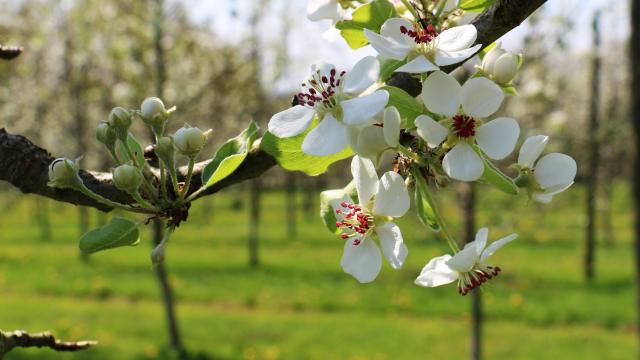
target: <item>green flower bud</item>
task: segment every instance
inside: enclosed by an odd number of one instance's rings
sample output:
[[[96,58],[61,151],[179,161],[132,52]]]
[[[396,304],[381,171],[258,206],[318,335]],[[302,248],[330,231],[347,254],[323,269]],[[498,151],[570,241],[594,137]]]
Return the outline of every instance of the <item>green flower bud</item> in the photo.
[[[132,121],[132,117],[130,113],[125,109],[121,107],[114,107],[110,113],[108,122],[114,130],[118,139],[126,141],[128,135],[128,131],[131,125]]]
[[[202,149],[206,141],[206,136],[204,132],[198,128],[188,127],[182,127],[173,135],[174,143],[179,152],[186,156],[191,157],[195,157]]]
[[[519,56],[511,53],[505,53],[496,60],[493,66],[493,76],[497,82],[502,83],[508,83],[512,81],[516,75],[518,71],[519,67]]]
[[[67,158],[57,158],[50,164],[48,174],[49,180],[48,185],[52,187],[61,188],[71,188],[76,189],[83,183],[79,176],[79,166],[77,161],[74,161]]]
[[[174,168],[174,156],[175,150],[174,146],[173,141],[170,137],[162,137],[158,139],[155,149],[155,152],[159,159],[161,159],[167,168]]]
[[[129,192],[136,192],[140,186],[142,182],[142,174],[139,169],[133,166],[128,164],[124,164],[119,166],[113,170],[113,181],[115,185],[118,189],[123,190]]]
[[[116,134],[114,129],[107,123],[103,123],[105,122],[99,124],[96,130],[96,136],[97,140],[104,144],[108,149],[112,150],[115,145],[116,139]]]
[[[490,75],[493,74],[493,67],[496,60],[501,56],[507,52],[502,49],[500,44],[498,43],[485,55],[482,61],[481,68],[484,72]]]

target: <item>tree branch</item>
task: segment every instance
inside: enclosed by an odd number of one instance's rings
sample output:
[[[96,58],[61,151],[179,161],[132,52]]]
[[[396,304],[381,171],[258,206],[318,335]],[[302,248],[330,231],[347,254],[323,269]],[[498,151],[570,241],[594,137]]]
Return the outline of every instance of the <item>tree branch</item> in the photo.
[[[96,341],[65,342],[58,340],[49,332],[44,332],[32,334],[19,330],[11,332],[5,332],[0,329],[0,359],[2,359],[5,354],[17,347],[47,347],[59,352],[68,352],[85,350],[93,346],[98,345]]]
[[[33,193],[60,201],[97,208],[104,211],[111,209],[76,191],[56,189],[47,186],[48,176],[48,167],[53,158],[47,151],[35,145],[23,136],[8,134],[4,129],[0,129],[0,180],[8,181],[25,193]],[[478,30],[477,43],[487,46],[518,25],[547,0],[497,0],[493,5],[477,17],[473,23]],[[201,196],[213,194],[226,187],[261,175],[276,164],[275,159],[260,149],[258,140],[241,166],[230,176],[201,194]],[[91,171],[81,171],[81,177],[89,189],[111,200],[127,204],[133,201],[126,193],[116,189],[111,180],[111,174]],[[403,73],[396,73],[387,84],[399,87],[416,97],[419,93],[421,88],[418,79]],[[201,173],[208,162],[202,162],[195,165],[193,179],[189,192],[193,192],[201,186]],[[442,69],[448,72],[452,71],[455,66]],[[181,169],[180,173],[184,176],[187,170]]]

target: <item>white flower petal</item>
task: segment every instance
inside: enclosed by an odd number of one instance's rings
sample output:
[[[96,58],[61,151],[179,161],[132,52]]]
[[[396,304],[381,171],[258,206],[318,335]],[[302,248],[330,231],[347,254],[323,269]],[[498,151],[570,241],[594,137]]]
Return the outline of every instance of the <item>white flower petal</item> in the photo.
[[[501,48],[501,43],[497,43],[488,53],[486,53],[482,61],[482,68],[486,73],[491,74],[493,73],[493,66],[495,65],[495,61],[502,55],[507,52]]]
[[[489,231],[487,227],[483,227],[477,231],[474,241],[465,245],[465,249],[467,246],[474,247],[475,247],[477,256],[480,256],[486,245],[488,238],[488,233]]]
[[[389,147],[394,147],[398,146],[399,142],[400,131],[401,125],[401,117],[399,112],[396,107],[392,106],[385,109],[384,113],[383,124],[383,130],[384,138],[386,142]]]
[[[380,69],[380,62],[373,56],[368,56],[363,58],[355,64],[351,71],[347,72],[343,81],[343,91],[348,94],[356,95],[361,93],[378,80]]]
[[[337,20],[340,18],[338,8],[338,2],[335,0],[308,0],[307,7],[307,18],[312,21],[316,21],[324,19],[328,19]]]
[[[453,52],[467,49],[475,42],[477,35],[477,31],[474,25],[463,25],[450,28],[439,34],[434,41],[436,41],[437,47],[440,50],[449,52]]]
[[[368,159],[362,158],[359,156],[353,156],[351,164],[351,172],[354,179],[360,204],[366,205],[376,193],[378,190],[378,184],[379,182],[375,167],[372,161]]]
[[[381,270],[381,255],[378,247],[371,238],[364,238],[358,245],[354,245],[354,239],[348,239],[345,243],[343,256],[341,260],[341,265],[345,273],[349,274],[356,278],[361,283],[368,283],[374,280]]]
[[[426,107],[431,111],[438,114],[450,116],[455,116],[460,107],[462,99],[462,88],[456,79],[450,75],[440,71],[435,71],[427,77],[423,84],[421,97]]]
[[[428,287],[435,287],[451,283],[458,279],[458,273],[450,268],[446,263],[451,259],[451,255],[444,255],[432,259],[428,262],[414,282],[417,285]]]
[[[448,260],[446,264],[453,270],[458,272],[463,273],[470,271],[476,263],[480,255],[476,252],[476,246],[467,246],[459,252],[455,254],[452,258]]]
[[[534,171],[534,176],[539,185],[544,189],[565,186],[572,183],[576,177],[577,167],[575,160],[566,154],[556,153],[551,153],[544,156],[536,163]]]
[[[392,222],[388,222],[380,226],[376,226],[375,231],[379,238],[383,254],[393,269],[399,269],[401,268],[408,253],[408,249],[404,243],[400,228]]]
[[[543,204],[547,204],[551,202],[552,200],[553,195],[551,195],[544,193],[539,193],[537,194],[533,194],[532,197],[533,200]]]
[[[395,72],[420,73],[431,71],[439,70],[439,67],[435,65],[423,56],[418,56],[406,64],[402,66],[395,70]]]
[[[502,103],[504,96],[502,89],[492,81],[484,77],[478,77],[467,80],[462,87],[462,100],[461,100],[463,109],[466,114],[473,117],[484,118],[496,112]]]
[[[389,38],[384,37],[368,29],[364,29],[364,33],[372,47],[384,58],[399,60],[404,60],[411,49],[409,45],[402,43],[397,42]]]
[[[546,146],[546,145],[550,137],[543,135],[537,135],[535,136],[531,136],[526,139],[522,145],[519,152],[518,160],[518,164],[525,167],[532,168],[534,163],[538,158]]]
[[[298,105],[280,112],[272,116],[268,124],[268,131],[279,138],[283,138],[295,136],[300,134],[307,130],[311,123],[316,113],[314,109]]]
[[[515,119],[504,117],[500,117],[484,124],[477,128],[476,133],[476,141],[478,145],[487,156],[495,160],[499,160],[504,158],[510,154],[514,149],[519,136],[520,130],[518,123]]]
[[[389,147],[386,143],[382,127],[372,125],[370,126],[365,126],[359,133],[357,142],[355,146],[352,145],[353,152],[362,157],[374,160],[385,150]]]
[[[348,139],[347,128],[336,120],[332,115],[326,114],[323,120],[313,129],[307,135],[304,140],[301,147],[303,152],[309,155],[318,156],[325,156],[332,155],[341,151],[349,144]]]
[[[451,178],[463,181],[474,181],[480,178],[484,171],[484,164],[482,160],[470,146],[463,142],[458,142],[445,156],[442,164],[445,171]]]
[[[343,221],[345,216],[345,212],[343,207],[340,205],[344,202],[349,203],[354,203],[350,196],[346,194],[344,194],[341,198],[330,200],[329,203],[333,209],[336,220],[337,221]],[[326,190],[326,192],[335,192],[342,191],[342,189],[338,189],[340,190]],[[336,210],[340,210],[340,212],[336,212]]]
[[[373,213],[377,215],[389,216],[395,218],[403,216],[408,211],[410,204],[410,200],[405,182],[401,175],[391,171],[384,174],[380,179],[373,209]]]
[[[481,46],[480,44],[476,45],[471,48],[458,51],[443,51],[437,50],[435,56],[435,64],[439,66],[445,66],[454,64],[462,62],[474,55],[474,54],[480,50]]]
[[[380,35],[401,44],[407,45],[411,46],[411,45],[415,44],[414,40],[406,34],[403,34],[400,29],[403,25],[407,30],[413,30],[414,26],[412,22],[406,19],[397,17],[395,18],[391,18],[385,21],[380,30]]]
[[[487,247],[482,253],[480,260],[481,263],[485,263],[484,262],[488,257],[492,256],[495,252],[508,243],[516,239],[518,235],[514,233],[494,242]]]
[[[343,101],[340,103],[343,111],[343,122],[348,125],[361,125],[371,121],[374,116],[381,112],[388,103],[389,93],[384,90],[378,90],[371,94]]]
[[[434,148],[441,144],[447,137],[449,133],[448,129],[428,116],[426,115],[419,115],[415,120],[415,124],[417,128],[417,132],[419,136],[425,140],[430,148]]]

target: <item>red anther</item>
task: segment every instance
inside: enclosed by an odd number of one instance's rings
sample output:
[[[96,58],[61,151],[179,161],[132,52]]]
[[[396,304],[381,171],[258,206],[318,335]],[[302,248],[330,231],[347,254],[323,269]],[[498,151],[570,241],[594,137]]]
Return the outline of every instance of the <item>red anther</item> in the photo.
[[[361,241],[360,239],[356,239],[353,241],[353,245],[355,246],[360,245]]]
[[[316,90],[312,88],[310,88],[309,91],[309,93],[314,95],[316,94]]]
[[[408,31],[408,29],[404,26],[400,26],[400,29],[401,33],[406,34]]]
[[[308,82],[312,85],[317,85],[317,82],[316,81],[312,79],[313,80],[311,80]]]
[[[343,213],[342,210],[338,209],[337,209],[334,211],[338,214],[342,214]]]
[[[349,213],[344,216],[346,217],[344,218],[349,219],[353,217],[353,214],[351,213]]]
[[[344,207],[348,207],[349,204],[346,202],[341,202],[340,204],[344,209]]]
[[[336,221],[336,227],[338,227],[338,228],[342,226],[342,222],[338,221]]]
[[[475,119],[466,115],[455,115],[453,118],[453,127],[458,137],[463,138],[468,138],[475,135],[475,130],[476,124]]]
[[[307,104],[308,105],[313,107],[314,106],[314,102],[310,101],[308,101]]]
[[[342,239],[346,239],[350,236],[348,234],[344,233],[342,233],[341,236]]]
[[[322,80],[323,83],[328,83],[328,80],[326,76],[322,76],[321,80]]]
[[[338,79],[336,82],[336,86],[340,86],[341,79]]]

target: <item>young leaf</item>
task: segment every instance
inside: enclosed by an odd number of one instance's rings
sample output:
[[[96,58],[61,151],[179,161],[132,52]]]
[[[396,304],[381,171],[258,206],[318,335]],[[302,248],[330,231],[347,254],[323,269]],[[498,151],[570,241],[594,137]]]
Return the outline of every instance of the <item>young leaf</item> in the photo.
[[[204,187],[207,188],[222,180],[233,173],[242,163],[246,157],[252,146],[253,142],[257,136],[259,127],[253,120],[248,127],[236,137],[229,140],[218,149],[211,161],[205,168],[202,173],[202,182]]]
[[[478,147],[474,145],[474,149],[483,160],[484,164],[484,171],[482,177],[482,179],[488,183],[493,185],[502,191],[509,194],[513,195],[517,195],[519,192],[519,188],[510,177],[501,172],[493,163],[486,159]]]
[[[305,137],[313,127],[300,135],[288,138],[279,138],[268,132],[264,134],[261,143],[261,149],[274,157],[280,166],[286,170],[293,171],[301,171],[309,175],[314,176],[324,173],[331,164],[349,157],[353,154],[353,151],[348,147],[336,154],[328,156],[314,156],[306,154],[301,150],[301,145]]]
[[[139,231],[136,223],[125,218],[119,217],[113,217],[109,223],[99,228],[90,231],[83,235],[79,242],[79,248],[84,254],[89,254],[108,249],[125,246],[136,246],[139,242]]]
[[[418,100],[399,88],[392,86],[386,86],[381,89],[389,91],[389,101],[387,106],[395,106],[399,112],[402,119],[401,128],[414,128],[414,124],[415,118],[423,113],[423,105]]]
[[[461,0],[459,7],[463,10],[467,11],[468,12],[481,12],[493,4],[496,0]]]
[[[371,2],[360,6],[352,13],[352,19],[340,21],[334,26],[341,31],[341,34],[349,46],[353,49],[357,49],[368,44],[368,40],[364,34],[364,29],[378,32],[385,21],[390,18],[396,16],[395,7],[387,0],[375,0]]]
[[[133,134],[129,133],[128,135],[127,142],[129,149],[139,164],[144,164],[145,160],[144,156],[144,152],[141,146]],[[124,145],[121,141],[117,140],[116,143],[116,153],[120,160],[127,162],[130,158]]]
[[[337,203],[344,201],[353,201],[358,202],[355,184],[355,181],[352,180],[344,189],[336,189],[323,191],[320,195],[320,216],[326,228],[332,233],[338,234],[340,231],[336,226],[336,219],[334,207]]]
[[[433,200],[429,192],[428,186],[420,173],[413,175],[416,180],[415,199],[416,210],[418,217],[422,224],[436,232],[440,231],[440,226],[438,223],[436,214],[434,208],[430,202]]]

